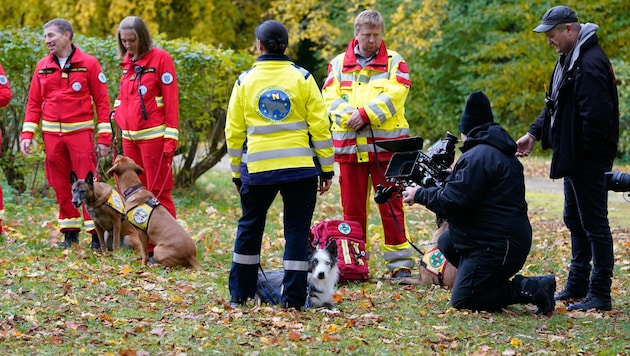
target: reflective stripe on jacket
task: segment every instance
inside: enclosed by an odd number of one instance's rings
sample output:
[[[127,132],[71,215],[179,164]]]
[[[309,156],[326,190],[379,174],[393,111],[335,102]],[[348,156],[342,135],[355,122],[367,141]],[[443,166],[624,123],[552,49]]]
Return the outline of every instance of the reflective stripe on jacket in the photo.
[[[257,175],[257,180],[270,184],[279,177],[278,171],[284,170],[303,169],[292,173],[295,179],[312,177],[317,174],[315,157],[323,175],[332,177],[334,162],[329,120],[321,93],[310,72],[294,64],[287,56],[266,54],[260,56],[251,68],[240,75],[233,88],[228,108],[225,132],[233,178],[241,178],[242,169],[251,176]],[[265,182],[262,176],[270,179]]]
[[[153,48],[137,61],[132,61],[129,56],[125,57],[120,65],[123,70],[120,85],[120,92],[115,102],[114,107],[115,112],[114,117],[122,132],[123,138],[130,140],[145,140],[160,137],[172,140],[172,152],[176,149],[178,137],[179,106],[178,91],[178,86],[174,62],[167,52],[158,48]],[[141,91],[146,113],[146,119],[142,109],[142,103],[140,98]],[[141,68],[140,79],[136,71],[137,67]]]
[[[43,133],[68,134],[83,130],[95,130],[95,125],[93,119],[95,105],[97,114],[98,143],[107,145],[111,143],[112,133],[109,121],[110,107],[106,78],[97,59],[89,54],[84,53],[77,47],[73,46],[73,52],[62,70],[52,53],[42,59],[37,63],[28,94],[25,118],[20,139],[32,139],[37,128],[41,123]]]
[[[356,39],[349,44],[346,52],[335,57],[329,65],[327,78],[323,88],[323,94],[332,122],[332,133],[336,162],[367,162],[375,159],[373,142],[405,137],[409,137],[409,126],[405,116],[404,104],[411,84],[406,62],[396,51],[387,50],[383,41],[375,59],[364,68],[358,64],[354,50],[357,43]],[[370,123],[370,128],[365,128],[357,132],[345,124],[357,108]],[[391,154],[377,148],[379,161],[389,161]]]

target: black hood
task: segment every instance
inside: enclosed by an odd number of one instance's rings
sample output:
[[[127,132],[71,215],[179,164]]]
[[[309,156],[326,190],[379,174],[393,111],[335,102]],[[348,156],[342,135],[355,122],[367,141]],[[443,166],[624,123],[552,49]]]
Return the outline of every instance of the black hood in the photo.
[[[514,140],[505,129],[495,122],[487,123],[473,128],[469,133],[461,148],[461,152],[465,152],[474,147],[480,144],[484,144],[492,146],[496,148],[507,155],[514,155],[516,152],[517,146]]]

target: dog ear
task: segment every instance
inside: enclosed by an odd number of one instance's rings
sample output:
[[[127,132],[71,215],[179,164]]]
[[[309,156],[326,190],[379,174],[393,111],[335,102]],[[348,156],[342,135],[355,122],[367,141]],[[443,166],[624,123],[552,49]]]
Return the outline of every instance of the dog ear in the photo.
[[[326,248],[331,255],[332,256],[336,258],[337,256],[337,245],[336,241],[332,240],[330,240],[328,246],[327,244]]]
[[[74,171],[73,169],[70,174],[70,183],[73,184],[78,180],[78,178],[75,172]]]
[[[87,184],[91,187],[93,187],[94,183],[94,177],[92,172],[90,169],[87,174],[85,180]]]
[[[144,169],[136,163],[134,163],[135,167],[135,172],[139,175],[143,173],[144,173]]]

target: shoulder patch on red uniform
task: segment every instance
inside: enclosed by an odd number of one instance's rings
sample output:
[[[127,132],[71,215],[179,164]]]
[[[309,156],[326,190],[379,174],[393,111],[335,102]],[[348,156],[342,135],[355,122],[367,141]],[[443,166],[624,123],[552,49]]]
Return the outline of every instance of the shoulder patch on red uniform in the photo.
[[[171,73],[167,72],[166,72],[162,74],[161,79],[162,83],[167,85],[173,83],[174,79],[174,77]]]
[[[98,80],[102,83],[106,83],[107,80],[106,77],[103,72],[100,72],[98,76]]]
[[[0,85],[6,85],[8,82],[8,80],[6,76],[4,75],[0,75]]]

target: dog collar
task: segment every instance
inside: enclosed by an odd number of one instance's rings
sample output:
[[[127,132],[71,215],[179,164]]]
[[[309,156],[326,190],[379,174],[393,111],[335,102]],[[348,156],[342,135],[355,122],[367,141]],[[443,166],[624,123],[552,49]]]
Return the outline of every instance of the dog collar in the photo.
[[[123,192],[123,196],[124,200],[127,200],[130,196],[134,194],[138,191],[143,188],[143,186],[142,184],[138,184],[127,189]]]

